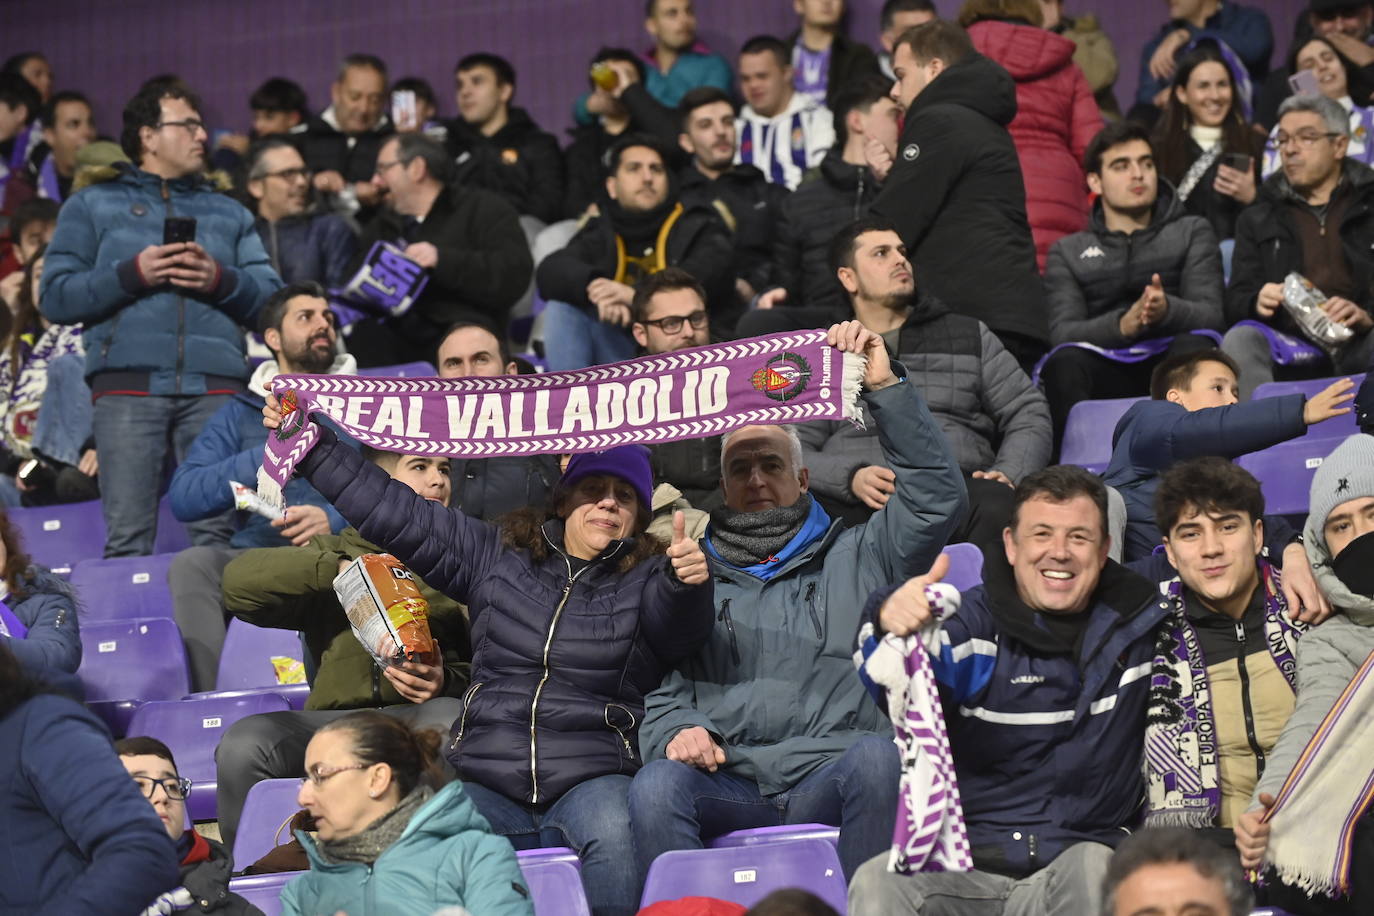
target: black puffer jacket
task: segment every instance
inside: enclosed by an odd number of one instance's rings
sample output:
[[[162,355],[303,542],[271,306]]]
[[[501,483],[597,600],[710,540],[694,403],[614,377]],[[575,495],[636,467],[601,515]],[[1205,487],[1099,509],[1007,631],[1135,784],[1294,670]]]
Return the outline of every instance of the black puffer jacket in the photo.
[[[1186,215],[1172,188],[1162,179],[1150,226],[1130,234],[1107,230],[1100,201],[1094,204],[1089,229],[1064,237],[1053,245],[1046,261],[1045,284],[1051,311],[1051,342],[1082,341],[1109,348],[1125,347],[1132,343],[1120,333],[1120,319],[1141,295],[1155,273],[1159,274],[1169,304],[1165,320],[1149,329],[1148,336],[1171,335],[1201,329],[1222,330],[1222,272],[1217,238],[1208,222],[1200,216]]]
[[[813,307],[833,307],[838,314],[850,311],[848,296],[828,265],[828,246],[838,229],[865,216],[879,189],[867,167],[845,162],[839,149],[831,149],[822,162],[782,204],[774,246],[774,285],[787,289],[787,305]]]
[[[488,138],[459,118],[447,123],[446,146],[455,163],[457,183],[464,185],[494,191],[513,205],[520,214],[532,216],[547,223],[557,220],[562,210],[564,189],[563,161],[557,140],[537,126],[524,109],[516,107],[509,110],[507,124]]]
[[[658,686],[669,667],[704,644],[713,625],[712,583],[689,587],[678,581],[664,555],[635,540],[614,541],[601,555],[580,569],[562,553],[563,523],[554,520],[517,538],[531,547],[510,547],[507,532],[426,500],[363,459],[322,426],[320,440],[299,469],[366,538],[395,554],[419,577],[469,608],[474,652],[471,682],[447,754],[461,777],[529,804],[551,802],[582,781],[606,774],[634,774],[641,765],[636,738],[647,693]]]
[[[746,280],[756,291],[761,292],[773,286],[772,251],[781,208],[790,194],[784,186],[768,181],[760,170],[750,164],[732,166],[713,181],[690,164],[679,175],[680,195],[685,206],[714,208],[730,229],[734,248],[732,277]]]
[[[470,517],[492,521],[509,512],[526,507],[544,507],[560,475],[556,458],[548,455],[530,456],[499,456],[482,459],[452,459],[450,471],[453,489],[452,503]]]
[[[1047,315],[1025,203],[1025,192],[1018,155],[1007,128],[1017,112],[1015,83],[1004,68],[979,54],[944,70],[911,104],[899,142],[895,164],[871,210],[895,223],[909,251],[919,291],[939,297],[955,311],[981,320],[998,334],[1007,332],[1043,342],[1048,340]]]
[[[371,179],[375,171],[376,158],[382,144],[393,133],[388,119],[383,127],[350,137],[339,130],[322,116],[310,118],[304,132],[287,135],[297,146],[308,167],[317,174],[324,171],[335,171],[340,173],[346,182],[365,182]]]

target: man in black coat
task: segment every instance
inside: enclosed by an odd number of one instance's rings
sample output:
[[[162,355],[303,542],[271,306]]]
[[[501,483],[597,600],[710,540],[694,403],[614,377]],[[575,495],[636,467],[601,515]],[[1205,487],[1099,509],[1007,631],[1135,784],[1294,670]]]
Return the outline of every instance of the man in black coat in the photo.
[[[374,184],[386,195],[387,207],[368,225],[359,246],[365,254],[377,240],[399,243],[406,256],[428,271],[428,283],[414,304],[399,318],[369,318],[354,325],[348,345],[362,368],[431,359],[444,328],[460,318],[478,316],[494,327],[505,329],[510,308],[528,286],[533,262],[516,210],[493,191],[455,186],[451,182],[452,162],[441,144],[422,134],[400,134],[390,137],[379,150]]]
[[[539,128],[524,109],[512,106],[516,76],[514,68],[503,58],[489,53],[475,53],[460,59],[455,72],[456,96],[460,117],[449,123],[446,143],[457,168],[456,179],[460,184],[494,190],[514,206],[521,215],[530,216],[546,224],[558,220],[563,204],[563,161],[556,138]]]
[[[1025,206],[1025,191],[1016,149],[1006,127],[1016,114],[1015,85],[1005,69],[976,53],[966,33],[953,23],[937,20],[904,32],[895,48],[893,64],[898,80],[892,89],[894,99],[908,112],[894,161],[871,212],[895,223],[917,270],[917,288],[946,302],[954,311],[982,320],[1028,371],[1046,348],[1048,333],[1044,298]]]
[[[379,200],[379,194],[371,180],[381,144],[390,132],[390,121],[385,109],[388,82],[386,66],[378,57],[365,54],[353,54],[343,58],[331,90],[331,105],[319,116],[310,119],[302,133],[293,135],[312,175],[315,190],[330,197],[326,199],[332,209],[369,218]]]
[[[703,283],[713,324],[731,329],[738,312],[731,287],[730,268],[732,257],[730,234],[714,209],[684,206],[670,178],[665,151],[657,141],[647,136],[629,136],[616,143],[607,154],[610,173],[605,182],[606,197],[598,202],[600,213],[572,238],[568,246],[548,256],[539,266],[535,279],[541,296],[549,303],[544,314],[544,352],[551,371],[563,371],[632,358],[636,345],[628,332],[635,282],[668,266],[682,267]]]

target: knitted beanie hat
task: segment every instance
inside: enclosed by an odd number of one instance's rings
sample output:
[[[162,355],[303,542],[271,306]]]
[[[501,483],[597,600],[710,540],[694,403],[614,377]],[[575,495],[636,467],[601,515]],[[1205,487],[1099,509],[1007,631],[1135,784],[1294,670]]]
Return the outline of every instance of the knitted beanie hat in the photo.
[[[1324,551],[1326,547],[1323,531],[1327,519],[1336,507],[1350,500],[1374,495],[1374,435],[1355,434],[1350,436],[1325,458],[1314,474],[1310,489],[1308,533],[1317,533]]]
[[[580,480],[593,475],[610,475],[620,478],[631,485],[646,512],[652,511],[652,492],[653,488],[648,449],[639,445],[625,445],[598,452],[587,452],[574,455],[569,461],[560,483],[568,489],[573,489]]]

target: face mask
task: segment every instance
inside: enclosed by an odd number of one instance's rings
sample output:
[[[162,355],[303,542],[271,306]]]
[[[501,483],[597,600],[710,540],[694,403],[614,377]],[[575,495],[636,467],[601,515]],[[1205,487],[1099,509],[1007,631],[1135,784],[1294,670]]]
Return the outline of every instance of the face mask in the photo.
[[[1357,538],[1348,544],[1332,562],[1332,570],[1344,585],[1354,594],[1374,598],[1374,531]]]

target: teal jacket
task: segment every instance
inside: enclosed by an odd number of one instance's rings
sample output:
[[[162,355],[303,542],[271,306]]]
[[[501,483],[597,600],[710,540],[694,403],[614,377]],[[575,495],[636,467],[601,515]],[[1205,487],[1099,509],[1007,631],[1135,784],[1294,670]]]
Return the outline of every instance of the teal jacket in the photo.
[[[479,916],[534,916],[533,904],[510,841],[492,833],[489,825],[463,791],[460,781],[445,786],[418,810],[398,840],[385,850],[371,867],[355,862],[325,864],[313,839],[300,830],[296,834],[311,860],[310,870],[286,885],[281,897],[283,916],[314,916],[345,911],[351,916],[408,916],[431,913],[445,906],[459,906]]]
[[[638,737],[644,760],[664,757],[667,744],[684,728],[701,725],[725,749],[727,771],[751,780],[767,795],[793,788],[806,774],[833,760],[865,735],[892,735],[889,717],[868,697],[852,662],[865,600],[873,590],[927,571],[967,508],[967,495],[960,467],[920,393],[908,380],[862,397],[869,424],[876,424],[886,464],[895,472],[895,491],[888,503],[865,524],[847,530],[837,521],[766,581],[713,558],[710,565],[715,582],[716,624],[705,646],[675,668],[646,700],[646,716]],[[906,369],[893,365],[900,378]]]
[[[650,96],[666,108],[675,109],[683,96],[692,89],[704,86],[710,86],[731,92],[733,73],[730,63],[722,56],[709,50],[699,41],[689,50],[681,54],[666,74],[661,72],[650,51],[641,55],[645,69],[645,87]],[[586,105],[589,93],[583,93],[574,104],[574,119],[578,125],[591,125],[597,120],[588,110]]]
[[[103,372],[147,373],[150,395],[200,395],[207,391],[207,378],[247,380],[250,374],[243,343],[245,328],[254,328],[261,301],[283,284],[270,263],[250,214],[241,204],[218,192],[200,175],[168,181],[124,164],[113,179],[83,189],[64,203],[45,260],[41,289],[41,311],[48,320],[60,324],[84,324],[87,378]],[[137,271],[136,258],[145,247],[162,244],[164,221],[169,215],[196,219],[195,239],[220,266],[219,281],[211,293],[192,293],[168,284],[148,286]]]

